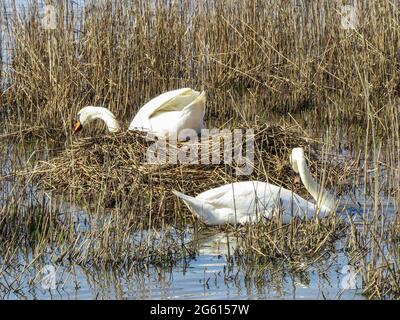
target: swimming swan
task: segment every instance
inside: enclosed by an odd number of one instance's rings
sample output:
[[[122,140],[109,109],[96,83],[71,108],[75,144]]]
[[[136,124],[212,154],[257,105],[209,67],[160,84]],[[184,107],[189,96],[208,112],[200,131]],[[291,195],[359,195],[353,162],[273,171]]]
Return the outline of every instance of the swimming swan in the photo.
[[[256,181],[252,181],[238,182],[221,186],[201,193],[195,197],[186,195],[174,190],[173,192],[177,197],[181,198],[191,211],[208,225],[236,224],[240,224],[256,222],[262,217],[271,218],[275,214],[281,212],[283,223],[289,223],[293,217],[307,218],[312,219],[317,212],[319,217],[325,216],[335,209],[336,203],[335,197],[325,190],[313,179],[308,168],[304,155],[304,150],[301,148],[294,148],[290,157],[290,161],[294,170],[298,173],[305,187],[316,201],[316,203],[310,202],[289,190],[272,184]]]
[[[128,130],[135,130],[151,132],[157,135],[165,136],[170,135],[177,135],[184,129],[191,129],[199,134],[203,126],[203,119],[205,112],[205,92],[200,92],[187,88],[180,89],[166,92],[154,98],[145,104],[138,112],[130,124]],[[118,132],[120,128],[119,124],[112,112],[105,108],[101,107],[88,106],[81,109],[78,113],[78,119],[75,124],[73,130],[74,134],[78,132],[84,127],[94,120],[99,119],[103,120],[110,132]]]

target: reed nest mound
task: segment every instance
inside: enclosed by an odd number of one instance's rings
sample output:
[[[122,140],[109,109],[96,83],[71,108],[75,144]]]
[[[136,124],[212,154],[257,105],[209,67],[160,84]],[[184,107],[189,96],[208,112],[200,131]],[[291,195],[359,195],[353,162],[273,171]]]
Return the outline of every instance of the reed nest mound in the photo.
[[[195,195],[211,188],[236,181],[251,180],[268,181],[293,190],[305,196],[308,192],[301,186],[293,184],[295,174],[289,163],[289,156],[293,147],[305,147],[311,171],[318,180],[324,178],[327,188],[334,182],[336,187],[345,183],[344,174],[350,170],[339,163],[334,164],[321,154],[322,145],[319,141],[306,137],[299,127],[286,125],[257,125],[252,128],[254,133],[254,160],[251,175],[237,175],[235,160],[230,164],[224,163],[224,142],[227,137],[220,133],[220,147],[209,140],[192,143],[185,142],[179,143],[175,146],[168,145],[171,149],[182,150],[181,148],[198,148],[200,154],[201,148],[207,148],[211,151],[220,152],[221,163],[217,164],[202,164],[168,163],[146,163],[146,152],[155,142],[147,140],[145,134],[138,132],[127,132],[77,139],[66,149],[49,161],[45,162],[38,162],[32,172],[34,179],[42,190],[65,194],[73,194],[76,199],[83,198],[87,200],[102,198],[106,206],[114,206],[118,204],[131,204],[131,210],[137,210],[143,213],[149,210],[164,212],[177,209],[178,202],[170,190],[175,189],[190,195]],[[246,155],[246,143],[244,133],[241,145],[243,155]]]

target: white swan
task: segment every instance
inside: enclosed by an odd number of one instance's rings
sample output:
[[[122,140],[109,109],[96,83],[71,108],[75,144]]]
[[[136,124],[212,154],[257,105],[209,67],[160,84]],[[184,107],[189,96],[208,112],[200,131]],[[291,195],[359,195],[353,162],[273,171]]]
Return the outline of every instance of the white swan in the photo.
[[[200,92],[187,88],[166,92],[151,100],[142,107],[136,115],[130,125],[128,130],[134,130],[149,131],[159,133],[177,135],[182,129],[191,129],[199,133],[203,127],[203,119],[205,111],[205,92]]]
[[[184,201],[184,202],[193,213],[209,225],[238,224],[257,222],[261,217],[272,218],[273,214],[281,213],[283,223],[289,223],[293,217],[307,218],[312,219],[317,212],[319,217],[325,216],[335,209],[336,201],[334,197],[321,187],[312,177],[309,170],[304,156],[304,152],[302,148],[293,148],[290,159],[293,169],[300,174],[303,184],[317,202],[315,203],[310,202],[289,190],[272,184],[256,181],[238,182],[221,186],[201,193],[195,197],[186,195],[174,190],[173,193]]]
[[[77,120],[74,126],[73,133],[75,134],[81,130],[84,127],[93,121],[97,119],[103,120],[107,127],[110,132],[117,132],[120,130],[120,126],[113,113],[106,108],[102,107],[90,106],[86,106],[79,111],[77,115]]]
[[[184,88],[164,93],[154,98],[145,104],[138,112],[130,124],[128,130],[135,130],[151,132],[157,135],[165,136],[172,135],[178,135],[183,129],[190,129],[198,135],[203,127],[203,120],[205,112],[205,92],[199,92],[188,88]],[[87,106],[81,109],[78,113],[78,119],[74,126],[73,133],[77,133],[85,126],[96,119],[100,119],[105,122],[110,132],[116,132],[121,129],[113,113],[107,109],[102,107]]]

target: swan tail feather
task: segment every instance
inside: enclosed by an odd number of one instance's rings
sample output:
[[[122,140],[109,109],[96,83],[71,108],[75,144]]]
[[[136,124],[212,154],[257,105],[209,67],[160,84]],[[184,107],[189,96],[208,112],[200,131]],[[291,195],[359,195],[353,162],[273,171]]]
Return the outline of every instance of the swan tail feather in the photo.
[[[193,214],[199,218],[204,218],[201,214],[204,210],[204,204],[205,204],[203,200],[197,199],[191,196],[189,196],[175,190],[171,190],[177,197],[181,199]]]

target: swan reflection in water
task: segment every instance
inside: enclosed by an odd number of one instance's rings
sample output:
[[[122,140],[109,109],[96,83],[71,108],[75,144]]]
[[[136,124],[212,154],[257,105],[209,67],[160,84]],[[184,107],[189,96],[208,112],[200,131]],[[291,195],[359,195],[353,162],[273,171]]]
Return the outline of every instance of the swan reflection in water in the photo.
[[[198,235],[196,241],[197,246],[199,255],[222,256],[229,256],[233,254],[238,244],[238,238],[232,233],[227,233],[219,231],[205,231]]]

